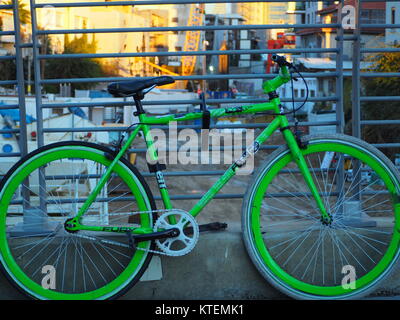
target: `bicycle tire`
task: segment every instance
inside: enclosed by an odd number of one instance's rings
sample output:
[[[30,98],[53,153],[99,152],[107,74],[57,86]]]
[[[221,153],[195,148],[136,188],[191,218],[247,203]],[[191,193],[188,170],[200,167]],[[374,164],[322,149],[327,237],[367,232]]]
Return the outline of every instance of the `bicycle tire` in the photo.
[[[80,256],[82,267],[83,278],[87,277],[87,293],[82,288],[78,293],[78,280],[74,288],[77,292],[66,292],[57,292],[57,290],[45,289],[38,283],[29,278],[24,272],[22,266],[15,262],[12,252],[17,252],[15,248],[11,246],[12,241],[17,241],[17,237],[13,240],[11,236],[10,227],[6,225],[12,218],[21,220],[21,216],[13,217],[7,212],[12,205],[12,196],[16,197],[18,185],[28,177],[32,177],[35,170],[45,165],[49,167],[51,162],[45,159],[71,161],[75,161],[81,157],[85,157],[94,163],[95,169],[101,166],[105,167],[111,163],[110,156],[114,153],[106,147],[86,142],[67,141],[48,145],[38,149],[24,157],[13,166],[4,177],[0,183],[0,234],[0,254],[1,270],[8,280],[20,291],[31,298],[38,299],[114,299],[124,294],[137,283],[149,265],[153,254],[146,249],[155,250],[155,241],[149,241],[138,244],[143,250],[137,250],[131,253],[128,248],[115,249],[116,241],[108,243],[104,242],[100,245],[94,244],[95,240],[81,240],[83,250]],[[152,211],[157,209],[150,189],[143,177],[135,167],[123,157],[117,164],[114,171],[117,180],[129,185],[127,193],[134,196],[140,211]],[[104,286],[89,291],[91,287],[96,287],[88,281],[96,277],[89,273],[94,270],[93,266],[85,267],[83,263],[89,262],[90,256],[85,250],[86,242],[90,243],[97,252],[100,260],[100,255],[106,263],[105,254],[108,250],[109,257],[113,256],[113,264],[117,263],[114,255],[120,254],[119,270],[112,270],[116,275],[114,279]],[[152,227],[157,216],[154,212],[152,214],[140,215],[137,220],[148,227]],[[64,264],[67,265],[67,255],[74,255],[69,245],[77,247],[78,240],[71,240],[66,246],[63,253],[66,257]],[[80,173],[79,177],[74,179],[80,184],[84,175]],[[107,212],[99,210],[98,216],[108,216]],[[68,285],[68,279],[63,279],[63,287]],[[75,249],[75,268],[77,269],[77,254]],[[88,174],[87,181],[93,182],[92,177]],[[91,219],[99,219],[92,212]],[[54,239],[58,237],[54,231],[52,235]],[[63,180],[64,185],[68,185],[68,180]],[[29,191],[30,197],[34,195],[33,191]],[[75,277],[78,278],[79,271],[76,271]],[[108,261],[110,269],[114,266]],[[27,238],[35,235],[28,233]],[[71,164],[70,167],[76,167],[76,164]],[[109,247],[116,252],[111,253]],[[122,244],[129,240],[123,239]],[[109,276],[104,272],[103,277]],[[107,211],[110,203],[107,203]],[[62,255],[58,252],[58,258]],[[37,254],[38,257],[45,254]],[[57,267],[60,260],[57,259]],[[52,195],[53,191],[47,195]],[[75,189],[80,190],[79,186]]]
[[[250,258],[262,276],[276,288],[291,297],[298,299],[354,299],[364,296],[373,291],[376,286],[388,276],[399,257],[399,230],[395,226],[399,223],[400,213],[398,202],[400,187],[400,176],[395,166],[385,155],[374,147],[356,138],[339,134],[303,137],[308,146],[302,151],[311,168],[318,153],[320,167],[311,171],[332,219],[332,225],[325,225],[318,219],[319,211],[316,209],[307,187],[296,171],[292,155],[285,145],[272,153],[259,168],[247,190],[242,207],[242,224],[243,240]],[[356,179],[350,177],[356,163],[361,163],[356,174],[368,172],[371,168],[374,173],[352,185]],[[322,170],[322,154],[326,155],[329,151],[334,152],[335,169],[332,164]],[[345,278],[350,272],[343,272],[348,266],[353,267],[353,279]],[[358,201],[353,198],[357,186],[362,192]],[[319,183],[322,179],[330,189],[323,189]],[[382,184],[388,189],[389,193],[382,192]],[[332,192],[333,186],[341,192]],[[339,175],[343,178],[339,184]]]

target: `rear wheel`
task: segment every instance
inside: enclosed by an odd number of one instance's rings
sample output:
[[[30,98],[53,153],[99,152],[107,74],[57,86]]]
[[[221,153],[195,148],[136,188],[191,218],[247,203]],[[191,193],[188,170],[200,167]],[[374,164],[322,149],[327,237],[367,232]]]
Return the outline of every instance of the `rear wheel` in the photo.
[[[132,247],[130,237],[126,234],[110,232],[96,232],[88,231],[68,232],[65,224],[76,214],[111,162],[108,149],[93,144],[77,142],[64,142],[43,147],[27,156],[15,165],[4,178],[0,186],[0,259],[3,270],[11,281],[26,294],[38,299],[104,299],[116,297],[126,291],[138,281],[149,264],[152,255],[147,249],[154,249],[154,243],[150,241],[138,243],[136,250]],[[83,217],[81,223],[85,225],[112,227],[139,227],[153,229],[155,204],[150,191],[143,178],[136,169],[125,160],[120,160],[115,167],[109,180]]]
[[[331,224],[322,224],[320,212],[289,150],[285,146],[273,153],[255,176],[253,183],[247,192],[243,206],[243,228],[244,240],[248,253],[262,275],[276,287],[292,297],[307,299],[313,298],[326,299],[355,298],[368,293],[389,273],[399,256],[399,220],[400,206],[399,202],[400,178],[396,168],[380,151],[360,140],[344,135],[322,135],[308,138],[309,146],[302,152],[327,210],[333,220]]]

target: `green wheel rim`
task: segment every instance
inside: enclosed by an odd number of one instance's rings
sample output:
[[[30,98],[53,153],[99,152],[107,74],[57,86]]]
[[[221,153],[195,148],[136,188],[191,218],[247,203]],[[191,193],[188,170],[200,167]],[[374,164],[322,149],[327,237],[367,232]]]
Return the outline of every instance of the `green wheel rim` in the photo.
[[[82,300],[97,299],[105,299],[111,297],[120,291],[133,280],[141,268],[145,260],[148,253],[142,250],[136,251],[131,261],[124,271],[116,278],[106,285],[93,291],[89,292],[74,294],[68,294],[46,289],[29,278],[21,269],[14,259],[10,251],[6,235],[6,221],[8,205],[19,184],[33,171],[43,165],[52,161],[67,158],[81,158],[91,160],[107,166],[112,162],[106,159],[103,152],[90,148],[82,146],[72,146],[68,147],[60,147],[48,150],[38,154],[31,158],[20,167],[10,176],[0,194],[1,203],[0,206],[0,256],[2,264],[8,273],[16,283],[28,293],[36,298],[45,299],[59,299],[63,300],[76,299]],[[127,182],[136,198],[137,204],[140,211],[146,211],[151,210],[150,202],[143,187],[137,177],[132,174],[130,170],[118,163],[115,167],[114,171],[119,174],[122,179]],[[142,226],[152,228],[152,221],[147,214],[140,215]],[[141,242],[137,247],[143,249],[149,249],[151,242],[146,242]]]
[[[287,151],[283,156],[278,159],[260,175],[260,179],[256,183],[250,198],[250,202],[248,219],[251,230],[251,237],[256,250],[257,259],[269,269],[272,277],[287,289],[294,292],[299,291],[307,295],[331,297],[347,295],[364,290],[389,270],[395,261],[398,255],[400,238],[399,231],[399,223],[400,203],[393,203],[395,220],[392,238],[385,254],[376,266],[365,275],[356,280],[356,289],[346,289],[341,286],[324,287],[302,282],[289,274],[278,265],[270,254],[265,245],[262,236],[260,222],[260,208],[264,195],[273,179],[289,162],[293,161],[291,154]],[[356,149],[352,146],[333,142],[323,143],[311,142],[308,148],[302,151],[304,156],[316,152],[334,151],[339,152],[353,156],[364,162],[376,172],[384,182],[389,192],[393,195],[398,195],[397,190],[398,186],[395,185],[395,179],[388,171],[383,164],[378,162],[367,150]],[[398,198],[393,196],[393,200]]]

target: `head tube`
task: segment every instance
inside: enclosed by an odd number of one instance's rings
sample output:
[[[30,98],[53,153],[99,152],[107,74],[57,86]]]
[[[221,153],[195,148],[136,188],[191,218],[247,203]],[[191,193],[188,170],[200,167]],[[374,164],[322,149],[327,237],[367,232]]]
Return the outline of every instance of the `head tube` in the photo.
[[[266,81],[263,84],[263,92],[267,94],[274,91],[284,84],[290,81],[290,74],[287,66],[282,66],[280,69],[280,74],[272,80]]]

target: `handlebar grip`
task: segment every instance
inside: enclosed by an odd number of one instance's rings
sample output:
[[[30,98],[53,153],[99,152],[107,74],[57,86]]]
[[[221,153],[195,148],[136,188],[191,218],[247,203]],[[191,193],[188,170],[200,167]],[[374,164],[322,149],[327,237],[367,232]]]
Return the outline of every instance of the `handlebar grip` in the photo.
[[[276,54],[273,54],[271,58],[272,60],[273,61],[279,65],[280,67],[284,66],[288,66],[288,67],[292,66],[292,64],[288,62],[284,56],[280,56]]]

